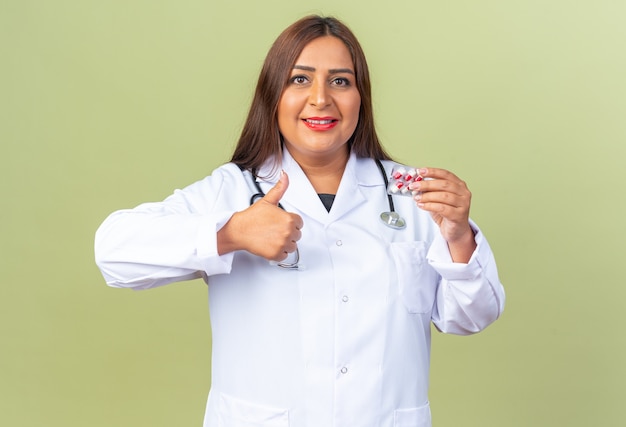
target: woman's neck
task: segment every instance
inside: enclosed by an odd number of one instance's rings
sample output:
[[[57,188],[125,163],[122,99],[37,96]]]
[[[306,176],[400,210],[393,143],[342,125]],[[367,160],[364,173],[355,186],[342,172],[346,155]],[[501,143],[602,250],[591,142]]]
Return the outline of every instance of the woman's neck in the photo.
[[[313,158],[295,159],[311,183],[317,193],[336,194],[340,183],[349,157],[349,152],[344,155],[336,155],[330,158],[323,159]]]

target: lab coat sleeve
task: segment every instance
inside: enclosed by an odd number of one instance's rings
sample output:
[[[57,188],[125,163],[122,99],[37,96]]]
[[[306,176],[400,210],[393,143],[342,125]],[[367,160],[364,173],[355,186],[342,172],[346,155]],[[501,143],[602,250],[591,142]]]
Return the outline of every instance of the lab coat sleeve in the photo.
[[[463,335],[468,335],[481,331],[498,318],[504,309],[505,295],[503,287],[499,279],[494,256],[484,236],[475,223],[471,222],[477,246],[468,263],[454,263],[451,258],[446,241],[438,233],[430,248],[427,256],[429,264],[440,274],[441,279],[437,292],[437,296],[432,316],[432,321],[441,332]]]
[[[216,210],[215,203],[222,190],[224,177],[218,173],[173,194],[162,202],[142,204],[133,209],[120,210],[110,215],[97,230],[95,241],[95,254],[96,262],[109,286],[122,288],[145,289],[163,285],[173,282],[192,279],[231,272],[233,254],[219,255],[217,251],[217,232],[230,218],[234,212],[229,210]]]

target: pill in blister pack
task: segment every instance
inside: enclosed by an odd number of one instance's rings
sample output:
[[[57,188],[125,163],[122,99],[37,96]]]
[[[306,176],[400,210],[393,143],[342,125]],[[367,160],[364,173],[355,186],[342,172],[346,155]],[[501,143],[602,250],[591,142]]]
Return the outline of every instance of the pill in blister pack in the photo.
[[[409,188],[410,183],[423,180],[423,177],[418,172],[416,168],[406,168],[399,165],[392,170],[387,190],[389,194],[396,195],[403,195],[410,196],[414,194]]]

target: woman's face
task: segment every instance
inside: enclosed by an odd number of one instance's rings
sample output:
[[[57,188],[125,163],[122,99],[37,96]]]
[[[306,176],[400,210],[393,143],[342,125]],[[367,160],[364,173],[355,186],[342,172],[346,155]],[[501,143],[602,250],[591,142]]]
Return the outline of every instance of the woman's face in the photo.
[[[300,163],[308,161],[335,159],[338,154],[347,158],[348,150],[346,143],[355,131],[358,122],[361,100],[360,94],[356,86],[355,72],[350,53],[344,43],[338,38],[331,36],[325,36],[316,39],[305,46],[291,71],[290,78],[278,104],[278,125],[287,147],[294,159]]]

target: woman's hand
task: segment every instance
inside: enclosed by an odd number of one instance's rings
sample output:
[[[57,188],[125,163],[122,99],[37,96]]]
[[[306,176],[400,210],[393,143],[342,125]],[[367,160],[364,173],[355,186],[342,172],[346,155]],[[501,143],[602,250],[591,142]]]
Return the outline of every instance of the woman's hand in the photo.
[[[476,247],[473,232],[469,224],[469,213],[471,201],[471,194],[465,182],[447,170],[434,168],[424,168],[419,170],[420,175],[425,178],[432,178],[411,183],[408,188],[417,192],[414,197],[418,207],[430,213],[435,222],[439,225],[442,235],[447,242],[454,262],[467,263]]]
[[[218,231],[217,236],[218,254],[222,254],[238,250],[244,250],[272,261],[281,261],[287,258],[288,254],[297,250],[297,242],[301,237],[301,229],[303,225],[303,220],[299,215],[287,212],[280,208],[278,204],[288,187],[289,183],[287,174],[282,171],[280,181],[262,198],[243,211],[235,213],[227,223]]]

